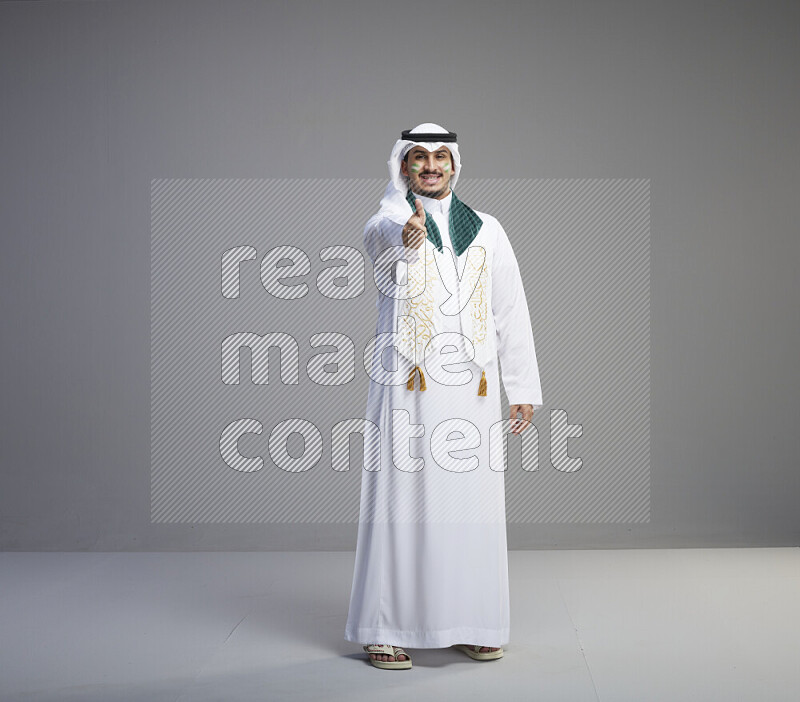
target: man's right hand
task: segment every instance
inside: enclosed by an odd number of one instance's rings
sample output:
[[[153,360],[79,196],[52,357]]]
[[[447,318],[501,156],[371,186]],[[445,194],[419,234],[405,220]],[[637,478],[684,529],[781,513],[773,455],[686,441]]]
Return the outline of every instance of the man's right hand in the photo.
[[[415,202],[416,211],[412,215],[404,226],[402,233],[402,238],[404,245],[408,248],[420,248],[427,237],[427,231],[425,228],[426,215],[421,200],[417,198]]]

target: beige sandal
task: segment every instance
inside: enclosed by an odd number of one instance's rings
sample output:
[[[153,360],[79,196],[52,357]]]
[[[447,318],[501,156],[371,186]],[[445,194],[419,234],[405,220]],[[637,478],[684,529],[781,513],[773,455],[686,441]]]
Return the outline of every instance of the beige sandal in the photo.
[[[395,657],[395,661],[383,661],[369,657],[370,663],[377,668],[386,669],[410,669],[412,665],[411,657],[402,647],[383,644],[370,644],[362,647],[367,653],[382,654]],[[405,655],[407,660],[398,661],[397,658],[400,655]]]
[[[501,658],[504,654],[504,650],[501,648],[497,648],[499,650],[480,653],[480,648],[488,646],[475,645],[471,646],[459,644],[453,646],[473,659],[481,661],[494,660]]]

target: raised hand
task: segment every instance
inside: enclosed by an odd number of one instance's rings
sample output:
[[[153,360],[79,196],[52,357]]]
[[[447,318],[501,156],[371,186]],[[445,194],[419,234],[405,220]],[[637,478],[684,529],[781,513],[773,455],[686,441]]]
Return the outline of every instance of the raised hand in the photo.
[[[417,198],[415,201],[415,211],[404,226],[402,233],[402,238],[404,245],[408,248],[420,248],[427,237],[427,231],[425,227],[426,215],[421,200]]]

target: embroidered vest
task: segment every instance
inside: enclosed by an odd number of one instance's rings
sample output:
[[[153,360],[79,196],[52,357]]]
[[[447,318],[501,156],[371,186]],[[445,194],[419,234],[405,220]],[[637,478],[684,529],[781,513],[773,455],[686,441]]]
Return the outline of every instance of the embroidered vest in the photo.
[[[449,217],[451,240],[458,256],[466,250],[466,260],[457,295],[455,290],[448,292],[441,279],[438,265],[453,265],[449,252],[444,250],[438,227],[430,214],[426,212],[426,227],[428,235],[417,255],[408,257],[406,298],[395,300],[399,352],[414,365],[409,375],[407,389],[413,391],[416,372],[420,373],[420,390],[428,389],[421,366],[426,358],[438,352],[443,339],[436,337],[442,330],[442,318],[445,313],[459,315],[462,335],[471,341],[475,353],[473,361],[483,369],[477,392],[479,396],[487,396],[487,385],[484,367],[496,352],[494,341],[488,334],[488,318],[491,301],[491,284],[489,252],[479,245],[471,245],[480,230],[482,222],[478,216],[457,199],[453,192]],[[414,211],[414,198],[410,190],[407,199]],[[464,307],[458,311],[459,303]]]

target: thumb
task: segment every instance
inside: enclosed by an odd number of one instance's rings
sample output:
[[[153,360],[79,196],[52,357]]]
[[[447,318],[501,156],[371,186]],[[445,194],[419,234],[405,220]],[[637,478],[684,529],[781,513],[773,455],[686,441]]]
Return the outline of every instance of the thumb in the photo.
[[[424,224],[426,219],[425,212],[421,200],[417,198],[416,200],[415,198],[416,215],[420,218],[422,223]]]

